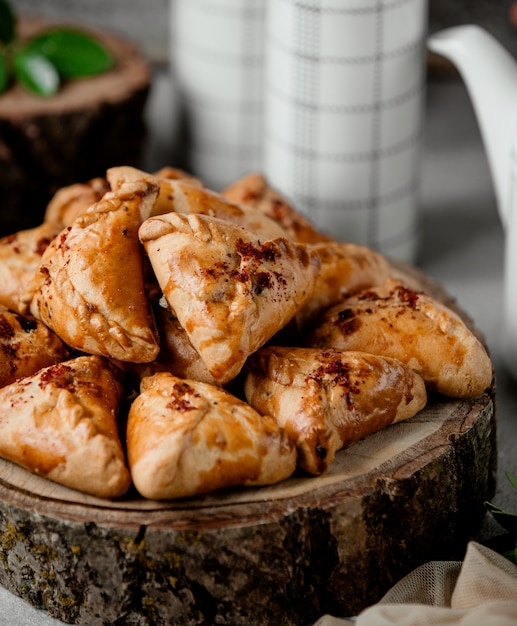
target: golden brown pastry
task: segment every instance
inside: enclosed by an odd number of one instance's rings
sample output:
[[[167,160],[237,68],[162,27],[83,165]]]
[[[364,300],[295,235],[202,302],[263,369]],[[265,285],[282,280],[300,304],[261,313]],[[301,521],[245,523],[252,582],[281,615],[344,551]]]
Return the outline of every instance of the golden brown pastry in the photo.
[[[201,358],[190,342],[187,334],[173,314],[167,309],[154,302],[153,310],[160,343],[160,352],[154,361],[140,364],[116,362],[118,366],[131,376],[131,380],[139,382],[142,378],[160,372],[169,372],[181,378],[186,378],[214,385],[219,385],[218,381],[210,374]]]
[[[0,305],[0,352],[2,356],[0,360],[0,388],[20,378],[31,375],[40,369],[62,361],[69,358],[70,354],[67,346],[53,332],[40,322],[32,318],[22,316]]]
[[[121,185],[125,183],[152,179],[159,184],[159,192],[154,204],[151,215],[160,215],[174,210],[174,190],[173,181],[180,180],[187,183],[191,186],[202,187],[202,182],[182,170],[168,167],[163,168],[154,174],[150,174],[139,169],[129,166],[118,166],[108,169],[107,174],[107,178],[111,185],[112,189],[119,189]]]
[[[106,172],[106,178],[112,191],[117,191],[124,185],[128,183],[141,182],[152,182],[157,185],[159,185],[158,179],[149,173],[132,166],[116,166],[109,168]]]
[[[160,183],[160,187],[164,183],[177,180],[181,180],[195,186],[203,186],[202,182],[184,170],[167,166],[160,169],[154,173],[150,173],[132,166],[115,166],[107,169],[106,178],[110,185],[112,190],[119,189],[121,185],[130,182],[136,182],[145,180],[151,177]],[[165,191],[171,188],[166,183],[163,187]],[[162,192],[160,189],[159,197]],[[170,208],[165,212],[171,211]]]
[[[44,217],[44,221],[56,226],[60,230],[72,224],[74,220],[86,210],[90,206],[101,199],[105,193],[110,190],[108,182],[103,178],[98,177],[93,179],[86,183],[76,183],[62,188],[57,191],[51,199],[46,208]]]
[[[61,230],[54,224],[44,222],[44,223],[36,227],[18,232],[0,239],[0,304],[22,314],[28,313],[32,297],[31,282],[40,263],[43,253],[54,238]]]
[[[170,200],[172,192],[170,186],[170,180],[166,179],[160,179],[156,176],[131,166],[118,166],[107,169],[106,177],[113,191],[118,191],[124,185],[130,183],[143,184],[147,184],[158,187],[158,193],[147,217],[172,210],[170,204]],[[144,277],[145,289],[148,297],[152,300],[158,300],[161,294],[154,275],[145,255],[143,260],[144,270]],[[173,176],[173,170],[167,170],[168,175]],[[178,176],[182,175],[180,170],[175,170]]]
[[[117,430],[116,416],[121,390],[117,377],[103,358],[95,356],[85,356],[45,368],[32,376],[18,380],[0,390],[0,456],[55,482],[98,497],[111,498],[122,496],[129,488],[130,478]]]
[[[177,320],[168,309],[158,306],[155,310],[155,315],[160,341],[160,353],[154,363],[163,371],[168,371],[181,378],[186,378],[215,385],[219,384],[215,378],[211,375],[197,352],[192,345],[186,332]]]
[[[245,205],[240,206],[212,190],[205,188],[199,180],[190,176],[181,170],[169,168],[163,168],[153,178],[159,182],[160,190],[152,211],[151,216],[157,216],[171,212],[184,213],[197,213],[219,218],[247,229],[258,234],[265,240],[287,235],[279,224],[255,208]],[[118,189],[122,183],[149,179],[150,174],[129,166],[122,166],[108,169],[107,178],[113,189]]]
[[[262,414],[272,415],[297,446],[299,467],[312,474],[320,474],[328,469],[338,450],[393,423],[410,418],[420,411],[426,404],[426,392],[424,383],[420,376],[397,360],[353,351],[345,352],[329,349],[323,350],[307,348],[267,347],[250,356],[247,366],[249,372],[245,382],[245,396],[250,405]]]
[[[276,483],[290,476],[295,470],[296,452],[286,435],[271,417],[262,417],[248,405],[222,389],[203,383],[178,378],[168,373],[160,373],[142,380],[141,393],[134,401],[129,412],[127,430],[127,447],[129,464],[134,485],[144,497],[152,499],[173,499],[240,485],[255,486]]]
[[[211,190],[180,180],[169,181],[172,202],[169,210],[173,210],[178,213],[193,214],[201,214],[221,219],[255,233],[265,240],[286,236],[285,232],[279,224],[256,208],[231,202],[223,196]],[[155,209],[154,216],[159,213]]]
[[[31,305],[31,313],[56,332],[69,346],[89,353],[102,355],[123,361],[144,362],[152,361],[158,353],[159,347],[155,332],[154,323],[144,288],[142,253],[138,238],[138,228],[150,212],[158,191],[157,186],[148,181],[124,184],[119,190],[108,193],[76,219],[72,225],[55,238],[44,253],[34,281],[34,295]]]
[[[158,170],[153,174],[158,178],[164,178],[170,180],[183,180],[187,181],[192,185],[198,185],[201,187],[203,186],[203,182],[198,178],[197,178],[187,171],[177,167],[172,167],[169,165],[165,165]]]
[[[172,182],[178,180],[189,184],[190,186],[202,188],[203,184],[200,180],[179,169],[165,167],[158,171],[155,175],[158,179],[160,183],[160,192],[153,208],[152,215],[160,215],[174,210],[174,199],[175,191]]]
[[[312,223],[293,207],[286,198],[270,186],[266,178],[261,173],[249,173],[223,190],[221,194],[233,202],[254,207],[278,223],[292,240],[305,243],[312,243],[324,241],[331,241],[331,238],[317,230]]]
[[[394,357],[407,364],[424,378],[428,388],[450,397],[469,397],[479,395],[492,383],[492,367],[490,359],[484,347],[457,314],[424,292],[417,292],[390,278],[381,286],[359,292],[328,310],[322,317],[318,326],[309,333],[305,345],[317,347],[332,347],[343,350],[361,350],[370,353]]]
[[[190,173],[182,169],[169,166],[165,166],[153,173],[158,179],[175,180],[183,180],[192,184],[199,186],[204,186],[201,180],[195,177]]]
[[[319,256],[304,245],[280,238],[262,243],[258,236],[221,220],[203,215],[170,213],[163,216],[150,218],[140,227],[140,236],[168,305],[181,325],[212,376],[221,383],[229,381],[239,373],[247,357],[266,342],[293,317],[312,293],[319,265]]]
[[[317,251],[321,261],[321,267],[313,294],[297,316],[298,327],[305,328],[321,313],[327,308],[341,301],[344,297],[362,289],[382,284],[391,275],[391,268],[387,258],[367,247],[352,243],[336,242],[323,242],[310,245]]]
[[[150,215],[160,214],[168,212],[172,210],[172,198],[171,179],[167,178],[162,178],[131,166],[116,166],[107,170],[106,177],[112,189],[117,190],[127,183],[149,182],[158,186],[158,193],[153,205]],[[195,179],[189,179],[194,185]],[[180,170],[176,170],[176,171],[180,177]]]

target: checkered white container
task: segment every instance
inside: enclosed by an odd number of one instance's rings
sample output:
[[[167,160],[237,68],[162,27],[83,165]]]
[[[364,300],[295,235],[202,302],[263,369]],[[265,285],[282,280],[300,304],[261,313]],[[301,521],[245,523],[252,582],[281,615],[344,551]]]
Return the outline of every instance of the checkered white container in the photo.
[[[414,262],[417,253],[419,236],[418,199],[425,71],[424,52],[427,18],[426,0],[268,0],[265,31],[265,58],[264,171],[271,183],[288,196],[317,225],[335,237],[362,243],[396,258]]]
[[[170,21],[170,57],[181,106],[185,109],[188,130],[187,157],[190,168],[208,184],[217,190],[249,171],[262,169],[263,67],[265,0],[171,0]]]
[[[187,146],[189,168],[209,185],[218,190],[249,171],[258,170],[318,226],[335,237],[365,244],[390,256],[414,262],[419,245],[419,182],[425,76],[425,42],[427,19],[427,0],[171,0],[171,59],[180,98],[185,108],[190,137]]]

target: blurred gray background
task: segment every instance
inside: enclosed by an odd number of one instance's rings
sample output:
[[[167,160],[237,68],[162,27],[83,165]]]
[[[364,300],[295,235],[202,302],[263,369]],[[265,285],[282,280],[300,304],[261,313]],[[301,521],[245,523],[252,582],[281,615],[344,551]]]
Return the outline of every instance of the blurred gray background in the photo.
[[[17,12],[69,20],[79,20],[124,34],[138,43],[148,58],[155,62],[166,63],[168,54],[168,15],[170,0],[11,0],[11,4]],[[429,28],[430,32],[452,25],[467,23],[478,23],[494,34],[517,56],[517,30],[511,19],[512,10],[517,4],[514,0],[429,0]]]
[[[137,42],[147,57],[154,62],[161,63],[166,63],[168,54],[167,43],[169,0],[14,0],[10,0],[11,5],[17,14],[37,15],[53,19],[77,21],[114,31],[126,36]]]

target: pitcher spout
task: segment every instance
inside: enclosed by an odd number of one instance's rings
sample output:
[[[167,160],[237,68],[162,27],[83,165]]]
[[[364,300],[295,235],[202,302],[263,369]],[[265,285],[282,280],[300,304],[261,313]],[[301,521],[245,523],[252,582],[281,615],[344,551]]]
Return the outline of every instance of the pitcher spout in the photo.
[[[474,25],[466,25],[445,29],[430,36],[428,40],[428,49],[452,62],[460,74],[470,95],[487,155],[501,220],[505,226],[508,220],[511,182],[512,154],[516,147],[517,113],[517,63],[514,58],[494,37],[481,27]]]

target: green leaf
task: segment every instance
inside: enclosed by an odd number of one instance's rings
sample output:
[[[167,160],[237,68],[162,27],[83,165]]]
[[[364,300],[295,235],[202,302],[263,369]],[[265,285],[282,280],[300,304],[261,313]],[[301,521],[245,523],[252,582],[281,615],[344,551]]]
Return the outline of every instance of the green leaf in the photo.
[[[491,514],[498,523],[506,530],[511,533],[517,533],[517,515],[512,513],[507,512],[489,502],[485,502],[485,507]]]
[[[506,472],[506,476],[509,481],[513,487],[513,488],[517,489],[517,475],[513,474],[509,472]]]
[[[56,93],[59,88],[60,82],[58,73],[53,65],[46,57],[33,51],[29,48],[25,48],[18,52],[14,58],[14,68],[16,77],[19,83],[23,85],[26,89],[37,95],[48,97]]]
[[[44,56],[52,63],[60,75],[65,78],[76,78],[89,76],[101,73],[109,69],[113,63],[112,55],[98,40],[83,32],[69,28],[57,27],[45,31],[30,41],[30,49]]]
[[[0,94],[4,92],[7,88],[9,80],[5,54],[0,52]]]
[[[15,39],[16,29],[16,19],[13,10],[7,0],[0,0],[0,43],[9,44]]]

